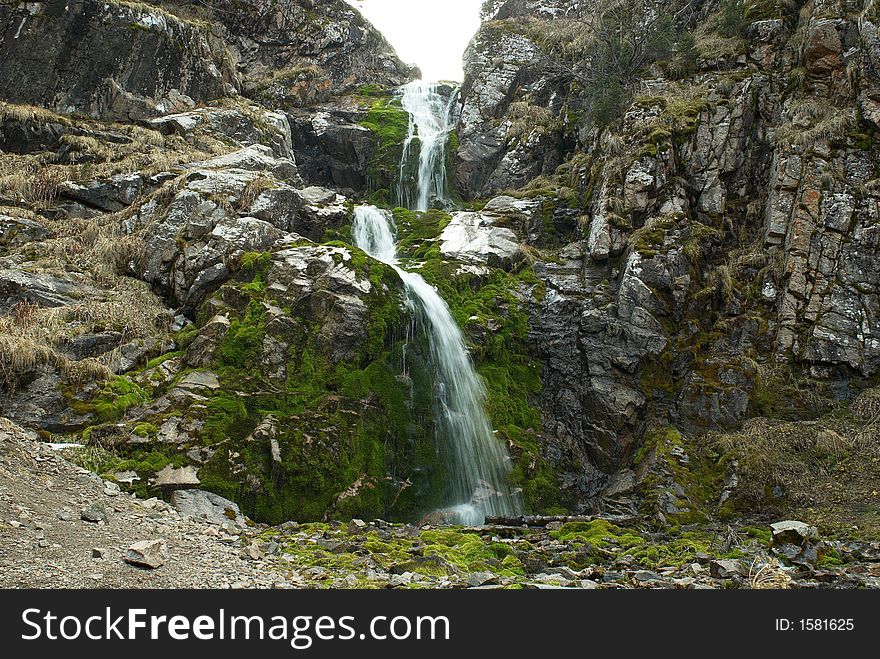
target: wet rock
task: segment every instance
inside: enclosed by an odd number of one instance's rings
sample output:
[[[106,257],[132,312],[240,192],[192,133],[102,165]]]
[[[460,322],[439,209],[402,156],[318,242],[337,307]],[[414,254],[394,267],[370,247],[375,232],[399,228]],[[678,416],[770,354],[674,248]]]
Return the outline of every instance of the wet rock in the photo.
[[[292,119],[293,137],[299,170],[304,180],[313,185],[325,186],[344,191],[349,190],[356,194],[364,192],[367,187],[366,174],[368,161],[374,150],[374,138],[370,131],[354,121],[357,117],[351,117],[349,112],[337,111],[332,107],[315,113],[310,112],[294,115]]]
[[[148,540],[136,542],[129,547],[124,558],[125,562],[135,566],[150,569],[157,569],[163,566],[169,559],[169,555],[167,543],[164,539],[159,539],[155,540]]]

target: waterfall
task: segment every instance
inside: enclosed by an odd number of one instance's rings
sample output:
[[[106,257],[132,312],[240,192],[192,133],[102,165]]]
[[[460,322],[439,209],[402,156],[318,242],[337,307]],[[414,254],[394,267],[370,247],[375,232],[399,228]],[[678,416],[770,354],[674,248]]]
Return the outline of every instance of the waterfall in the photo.
[[[408,134],[403,146],[398,185],[398,205],[413,210],[426,211],[434,200],[448,201],[446,165],[446,143],[453,127],[452,117],[454,104],[457,94],[453,92],[446,96],[440,93],[440,86],[435,83],[429,83],[418,80],[410,83],[402,88],[402,106],[410,114]],[[415,186],[412,185],[410,166],[415,145],[419,147]]]
[[[518,514],[521,508],[519,497],[509,489],[510,459],[505,447],[495,436],[484,409],[486,393],[481,381],[475,371],[461,331],[456,324],[447,305],[434,288],[419,275],[402,269],[397,261],[395,231],[391,218],[374,206],[363,205],[355,209],[352,231],[355,244],[373,257],[393,267],[404,282],[407,304],[418,322],[427,332],[431,360],[435,371],[434,392],[437,427],[441,439],[449,443],[450,462],[446,469],[450,499],[448,511],[462,524],[482,524],[487,516]]]

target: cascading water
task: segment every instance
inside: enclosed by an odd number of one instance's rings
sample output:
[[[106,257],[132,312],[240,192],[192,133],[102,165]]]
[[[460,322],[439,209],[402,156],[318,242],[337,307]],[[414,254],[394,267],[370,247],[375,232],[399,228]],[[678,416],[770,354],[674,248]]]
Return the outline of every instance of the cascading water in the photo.
[[[447,305],[434,288],[419,275],[402,269],[397,262],[395,233],[391,219],[374,206],[364,205],[355,209],[352,231],[355,244],[373,257],[393,267],[404,282],[408,307],[427,332],[430,353],[435,373],[434,393],[438,430],[441,437],[449,443],[450,463],[447,467],[451,504],[448,510],[462,524],[482,524],[487,516],[514,515],[521,510],[520,497],[509,489],[510,459],[505,447],[495,436],[484,410],[485,390],[473,367],[462,333],[456,324]]]
[[[400,206],[419,211],[427,211],[434,199],[445,203],[448,198],[445,159],[446,155],[446,144],[453,127],[452,115],[457,93],[442,94],[440,84],[415,81],[403,86],[401,104],[410,115],[408,134],[403,146],[398,185],[398,202]],[[414,173],[410,164],[414,158],[414,146],[418,146],[418,163]],[[415,185],[410,184],[415,173]]]

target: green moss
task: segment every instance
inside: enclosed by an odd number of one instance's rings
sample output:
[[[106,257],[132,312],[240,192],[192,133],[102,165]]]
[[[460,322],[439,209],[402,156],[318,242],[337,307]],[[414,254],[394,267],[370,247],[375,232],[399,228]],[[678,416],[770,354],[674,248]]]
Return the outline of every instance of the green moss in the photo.
[[[670,480],[684,489],[684,496],[676,500],[676,504],[683,512],[664,514],[670,522],[682,525],[704,522],[707,518],[707,512],[713,508],[721,493],[727,474],[727,463],[707,445],[696,446],[672,426],[653,426],[647,430],[642,444],[632,458],[633,468],[638,469],[650,458],[649,469],[638,487],[645,513],[648,515],[660,496],[666,496],[670,489]],[[684,463],[679,457],[685,453],[689,459]]]
[[[419,260],[430,258],[439,260],[439,251],[435,255],[430,252],[439,236],[449,223],[451,219],[450,215],[441,211],[432,209],[426,212],[411,211],[403,208],[394,208],[393,217],[398,234],[398,249],[400,253]]]
[[[201,435],[205,443],[210,445],[218,443],[238,433],[234,433],[232,429],[247,421],[249,415],[246,405],[241,397],[225,393],[220,393],[209,401],[207,408],[208,414]]]
[[[265,330],[266,319],[262,306],[253,300],[248,306],[246,314],[243,318],[233,320],[223,342],[217,352],[219,365],[223,367],[238,369],[246,369],[251,368],[259,362]],[[256,277],[250,285],[251,289],[244,288],[246,293],[253,294],[260,288],[254,289],[253,284],[260,278]]]
[[[811,383],[805,380],[789,366],[778,365],[774,367],[762,369],[757,375],[751,397],[751,401],[756,415],[785,420],[794,420],[806,418],[815,418],[822,413],[822,407],[817,404],[815,391]]]
[[[656,569],[664,567],[679,567],[697,560],[697,555],[709,553],[712,539],[710,535],[694,532],[684,532],[679,537],[674,537],[666,543],[658,542],[647,544],[641,544],[626,551],[625,554],[633,557],[640,566],[651,569]]]
[[[358,87],[357,91],[357,95],[367,97],[379,97],[386,96],[390,91],[386,88],[377,84],[365,84]]]
[[[158,428],[154,425],[150,423],[140,423],[135,426],[132,433],[141,437],[150,437],[154,436],[158,434]]]
[[[367,163],[367,180],[372,202],[387,206],[393,198],[398,176],[398,170],[402,154],[402,147],[408,134],[409,124],[409,114],[403,109],[399,98],[395,96],[387,96],[376,100],[361,125],[371,131],[375,138],[375,146],[373,154]]]
[[[593,547],[602,548],[614,546],[627,549],[643,545],[647,541],[638,534],[624,529],[604,519],[599,519],[587,522],[567,522],[559,529],[551,532],[551,537],[562,542],[577,544],[587,544]]]
[[[174,352],[169,352],[155,358],[149,360],[146,366],[146,370],[156,368],[168,360],[181,357],[185,355],[185,351],[172,351]]]
[[[839,567],[845,565],[845,564],[839,552],[832,547],[828,547],[820,558],[818,565],[821,567]]]
[[[140,386],[123,376],[115,376],[105,384],[101,390],[89,401],[85,403],[77,401],[71,405],[75,412],[79,414],[93,414],[96,421],[101,424],[115,421],[121,418],[127,410],[147,402],[149,396]]]
[[[770,547],[772,543],[772,532],[769,528],[749,527],[745,527],[741,530],[751,538],[757,541],[762,545],[766,547]]]
[[[477,533],[469,533],[453,528],[423,531],[420,537],[423,543],[422,552],[425,556],[436,555],[464,573],[489,570],[503,576],[524,575],[524,566],[509,546],[501,543],[491,543],[486,541]]]

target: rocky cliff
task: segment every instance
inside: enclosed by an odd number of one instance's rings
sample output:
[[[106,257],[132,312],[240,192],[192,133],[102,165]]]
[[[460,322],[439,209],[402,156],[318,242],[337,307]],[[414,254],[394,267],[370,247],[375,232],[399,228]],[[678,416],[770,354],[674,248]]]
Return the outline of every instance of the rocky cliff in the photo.
[[[0,80],[7,101],[45,106],[63,113],[78,112],[111,119],[135,120],[192,108],[196,104],[244,93],[278,104],[299,105],[355,89],[359,84],[400,85],[412,75],[382,36],[342,0],[316,3],[309,0],[282,0],[267,11],[259,1],[200,3],[170,0],[145,3],[116,0],[110,2],[57,0],[46,2],[5,2],[0,5],[0,31],[3,47]]]
[[[488,391],[487,413],[514,458],[513,476],[531,513],[609,511],[665,528],[775,510],[817,510],[843,524],[877,525],[864,513],[877,487],[878,249],[880,80],[877,2],[738,3],[733,0],[647,5],[633,29],[666,41],[619,86],[590,86],[603,35],[585,28],[587,4],[575,0],[486,2],[483,26],[469,47],[447,164],[461,209],[393,210],[401,256],[439,290],[463,330]],[[416,519],[441,500],[443,476],[433,433],[431,380],[425,345],[413,340],[398,276],[351,245],[351,206],[364,200],[392,207],[408,117],[392,89],[415,76],[374,29],[345,3],[280,0],[267,12],[261,2],[94,2],[0,4],[0,267],[2,414],[44,434],[84,442],[83,464],[140,494],[164,494],[198,486],[239,502],[247,514],[269,522],[360,516]]]
[[[563,473],[571,502],[629,491],[644,475],[642,437],[654,438],[658,427],[674,427],[693,434],[736,428],[752,417],[818,420],[820,435],[825,413],[843,409],[877,378],[877,227],[876,3],[677,3],[677,34],[691,35],[641,71],[621,114],[603,123],[584,110],[597,99],[584,97],[582,83],[558,38],[575,44],[583,10],[577,2],[487,2],[485,24],[468,49],[455,173],[462,193],[477,199],[504,192],[519,198],[528,223],[543,217],[543,231],[523,238],[538,248],[534,269],[540,281],[526,298],[534,351],[543,364],[541,404],[545,452]],[[675,514],[688,507],[680,490],[663,508]],[[781,477],[765,485],[780,495],[791,480]],[[815,447],[817,427],[803,428],[805,446]],[[731,5],[739,20],[734,31],[726,30]]]

